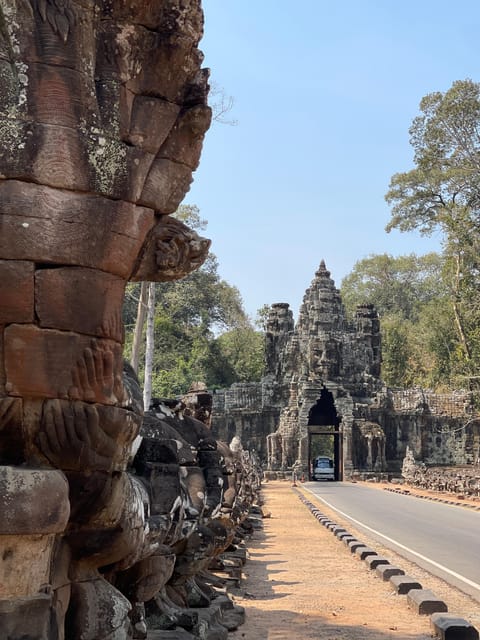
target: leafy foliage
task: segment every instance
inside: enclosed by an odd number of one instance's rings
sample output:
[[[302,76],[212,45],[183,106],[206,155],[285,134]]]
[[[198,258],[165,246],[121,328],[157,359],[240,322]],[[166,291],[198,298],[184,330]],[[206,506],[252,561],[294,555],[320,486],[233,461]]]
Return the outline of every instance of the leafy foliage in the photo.
[[[408,387],[416,385],[438,388],[448,380],[450,375],[450,357],[453,349],[451,315],[447,314],[449,289],[443,278],[445,258],[435,252],[422,256],[412,254],[396,257],[386,254],[372,255],[356,263],[352,271],[342,282],[341,291],[347,312],[352,317],[357,305],[367,301],[374,304],[381,318],[382,345],[382,378],[390,387]]]
[[[434,296],[425,306],[416,320],[415,329],[423,337],[428,349],[422,349],[435,357],[429,369],[431,379],[439,384],[447,383],[479,390],[480,372],[480,258],[480,85],[469,79],[455,82],[446,93],[435,92],[424,97],[420,104],[421,114],[415,118],[410,129],[410,140],[414,150],[414,168],[407,172],[394,174],[385,200],[392,206],[392,216],[386,231],[396,228],[402,231],[417,230],[426,235],[436,232],[441,234],[443,246],[443,264],[439,279],[445,291],[438,298]],[[417,340],[417,356],[420,351]]]
[[[259,380],[263,371],[263,334],[253,329],[245,312],[239,291],[219,276],[217,258],[211,253],[202,267],[181,280],[156,284],[155,335],[152,388],[154,396],[171,397],[185,393],[194,381],[204,381],[210,389],[228,386],[236,381]],[[124,307],[124,321],[126,325],[125,351],[128,358],[130,351],[140,285],[131,283],[127,288]],[[183,205],[175,215],[191,227],[199,230],[205,228],[206,222],[200,218],[198,207]]]
[[[352,271],[342,282],[341,288],[342,298],[348,314],[352,317],[357,305],[370,302],[374,303],[380,315],[398,314],[405,319],[414,319],[422,305],[445,294],[445,287],[441,281],[441,275],[444,264],[444,258],[435,252],[422,256],[412,254],[404,256],[394,257],[388,254],[382,254],[372,255],[357,262]]]

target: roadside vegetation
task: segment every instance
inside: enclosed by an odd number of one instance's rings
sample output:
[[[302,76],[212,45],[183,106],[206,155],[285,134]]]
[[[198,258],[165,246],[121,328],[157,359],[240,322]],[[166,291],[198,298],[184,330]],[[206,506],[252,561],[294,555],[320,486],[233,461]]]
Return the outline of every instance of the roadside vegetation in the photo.
[[[392,208],[392,216],[386,230],[397,229],[402,232],[417,231],[426,236],[435,234],[441,238],[442,251],[437,254],[399,256],[372,255],[356,263],[351,274],[344,279],[341,290],[348,311],[352,314],[356,304],[369,301],[375,304],[381,318],[383,350],[383,378],[390,386],[407,387],[418,385],[439,390],[464,388],[479,392],[480,383],[480,84],[470,80],[456,81],[446,93],[436,92],[425,96],[420,103],[420,114],[414,119],[409,132],[414,154],[414,166],[410,171],[394,174],[385,198]]]

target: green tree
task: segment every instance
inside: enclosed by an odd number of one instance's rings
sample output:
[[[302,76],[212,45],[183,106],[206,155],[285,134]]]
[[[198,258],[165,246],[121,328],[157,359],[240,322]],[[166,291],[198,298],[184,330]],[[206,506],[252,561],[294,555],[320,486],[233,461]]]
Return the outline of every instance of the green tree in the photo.
[[[188,389],[192,382],[203,381],[211,388],[227,387],[235,381],[246,380],[251,375],[258,380],[259,372],[258,360],[263,361],[263,343],[259,333],[254,331],[243,308],[243,303],[238,289],[221,278],[218,272],[218,260],[211,253],[201,268],[181,280],[155,284],[156,301],[154,333],[155,348],[153,358],[152,395],[167,397],[180,395]],[[138,283],[127,286],[124,310],[124,319],[126,326],[126,356],[130,355],[133,331],[137,310],[140,287]],[[178,209],[176,216],[189,226],[198,230],[205,228],[207,222],[201,219],[198,207],[185,205]],[[143,377],[143,366],[138,373]],[[244,339],[243,348],[239,343]]]
[[[480,268],[479,262],[480,236],[480,85],[470,80],[456,81],[446,93],[436,92],[425,96],[420,103],[421,114],[415,118],[410,129],[410,140],[414,150],[414,168],[408,172],[394,174],[385,200],[392,206],[392,216],[386,231],[396,228],[402,231],[418,230],[426,236],[438,231],[442,237],[445,262],[443,280],[448,286],[450,304],[458,347],[454,350],[452,371],[475,386],[478,378],[480,357],[480,310],[479,306]]]
[[[341,295],[349,316],[353,316],[357,305],[365,303],[373,303],[381,317],[390,314],[395,314],[405,319],[414,319],[422,305],[433,299],[445,294],[445,287],[442,282],[441,275],[444,264],[444,258],[435,252],[426,255],[420,256],[413,254],[395,257],[388,254],[373,254],[355,263],[352,272],[344,278],[341,284]]]
[[[235,328],[222,334],[217,338],[217,342],[220,352],[232,368],[235,380],[240,382],[259,381],[263,374],[264,368],[264,334],[255,330],[251,327],[242,327],[240,328]]]
[[[372,302],[377,309],[381,320],[382,342],[382,378],[390,387],[406,387],[417,385],[432,388],[444,387],[452,374],[451,359],[455,350],[451,308],[449,301],[449,288],[443,278],[446,260],[442,255],[431,253],[423,256],[411,255],[394,257],[388,254],[372,255],[356,263],[351,273],[342,281],[341,293],[350,316],[354,313],[356,306],[365,302]]]
[[[409,375],[409,363],[411,352],[411,348],[409,342],[409,324],[403,319],[398,316],[392,315],[382,319],[381,329],[382,331],[382,377],[386,384],[391,387],[409,387],[412,381]]]

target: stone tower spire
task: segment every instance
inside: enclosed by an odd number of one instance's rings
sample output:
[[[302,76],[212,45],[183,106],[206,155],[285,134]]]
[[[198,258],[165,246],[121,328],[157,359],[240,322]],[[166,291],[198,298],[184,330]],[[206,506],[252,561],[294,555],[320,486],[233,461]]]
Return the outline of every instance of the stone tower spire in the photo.
[[[288,303],[273,303],[270,308],[266,324],[265,343],[265,363],[266,375],[272,375],[277,378],[281,378],[283,374],[283,367],[284,351],[294,329],[294,322],[293,315]]]
[[[304,378],[312,380],[323,379],[332,379],[338,377],[342,364],[341,342],[340,333],[345,329],[346,323],[344,308],[338,291],[323,260],[322,259],[309,288],[306,290],[300,310],[296,331],[298,335],[300,357],[302,362],[302,374]]]
[[[298,331],[307,335],[316,334],[320,331],[339,331],[343,330],[345,323],[345,313],[338,289],[336,288],[323,259],[322,259],[309,288],[306,290],[300,310],[299,318],[297,326]]]

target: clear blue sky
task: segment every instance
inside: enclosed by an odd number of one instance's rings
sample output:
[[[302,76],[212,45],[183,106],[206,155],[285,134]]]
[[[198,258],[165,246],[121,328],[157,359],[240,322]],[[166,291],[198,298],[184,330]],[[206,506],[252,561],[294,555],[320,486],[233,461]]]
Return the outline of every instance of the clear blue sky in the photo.
[[[385,233],[384,228],[391,215],[384,199],[392,174],[413,168],[408,130],[422,97],[434,91],[446,91],[455,80],[469,78],[480,82],[480,5],[477,0],[349,0],[335,2],[322,0],[204,0],[205,35],[200,45],[213,81],[235,99],[230,116],[238,121],[236,127],[215,123],[206,136],[201,162],[186,203],[197,205],[209,224],[206,235],[213,239],[212,249],[219,259],[221,277],[239,288],[247,311],[252,317],[264,303],[289,302],[296,315],[303,296],[322,257],[338,287],[357,261],[373,253],[424,253],[439,248],[440,238],[422,238],[413,234]]]

